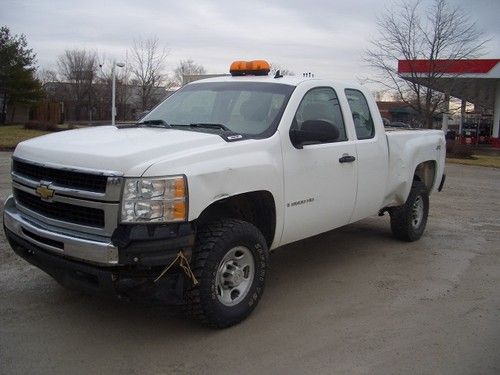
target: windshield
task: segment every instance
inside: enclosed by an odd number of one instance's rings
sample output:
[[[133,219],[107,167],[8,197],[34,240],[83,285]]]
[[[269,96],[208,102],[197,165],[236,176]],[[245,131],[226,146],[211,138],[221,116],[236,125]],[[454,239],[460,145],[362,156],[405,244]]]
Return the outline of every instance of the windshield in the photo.
[[[270,132],[274,133],[284,108],[295,86],[273,83],[247,82],[215,82],[199,83],[188,85],[173,94],[141,120],[141,123],[154,120],[162,120],[171,126],[210,131],[219,130],[228,130],[240,134],[252,136],[264,135]]]

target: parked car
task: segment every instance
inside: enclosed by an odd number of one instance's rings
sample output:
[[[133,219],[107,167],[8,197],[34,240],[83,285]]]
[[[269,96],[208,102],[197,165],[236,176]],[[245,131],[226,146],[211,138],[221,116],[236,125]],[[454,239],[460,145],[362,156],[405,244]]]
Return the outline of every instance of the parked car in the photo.
[[[457,132],[454,130],[448,129],[446,133],[445,138],[447,140],[455,140],[457,136]]]
[[[444,179],[445,140],[442,130],[386,133],[375,101],[363,86],[305,77],[268,76],[269,66],[264,61],[232,63],[231,76],[201,80],[185,85],[136,124],[121,127],[105,126],[54,133],[19,143],[13,155],[12,174],[13,195],[5,201],[4,220],[5,232],[11,246],[18,255],[46,272],[63,285],[93,293],[113,295],[125,300],[148,299],[182,304],[190,315],[211,326],[226,327],[244,320],[257,305],[269,280],[269,252],[283,245],[319,234],[376,214],[389,213],[392,232],[396,238],[405,241],[417,241],[425,231],[429,209],[429,194],[441,189]]]

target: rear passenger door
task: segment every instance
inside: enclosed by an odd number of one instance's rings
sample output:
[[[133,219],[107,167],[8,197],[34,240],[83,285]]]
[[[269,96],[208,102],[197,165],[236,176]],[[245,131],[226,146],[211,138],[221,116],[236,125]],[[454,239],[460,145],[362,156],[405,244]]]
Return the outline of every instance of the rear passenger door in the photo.
[[[356,149],[358,164],[357,193],[356,203],[352,217],[351,222],[359,220],[377,213],[382,206],[385,192],[388,172],[388,154],[386,137],[376,104],[372,97],[364,94],[361,90],[352,88],[346,88],[345,93],[350,109],[352,117],[346,121],[352,121],[354,126],[356,137]]]
[[[357,166],[355,142],[348,139],[344,118],[336,91],[331,87],[315,87],[306,92],[298,106],[289,129],[301,129],[301,125],[308,120],[322,120],[337,128],[339,135],[337,139],[326,142],[319,142],[312,144],[304,144],[302,148],[294,147],[289,137],[283,136],[284,185],[285,207],[285,223],[281,244],[287,243],[330,230],[348,223],[351,217],[355,202],[357,179]]]

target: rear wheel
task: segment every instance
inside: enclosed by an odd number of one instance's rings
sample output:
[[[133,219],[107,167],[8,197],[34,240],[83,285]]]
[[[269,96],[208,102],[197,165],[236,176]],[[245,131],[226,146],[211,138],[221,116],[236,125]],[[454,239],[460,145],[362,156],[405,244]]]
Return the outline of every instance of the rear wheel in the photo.
[[[263,293],[268,263],[268,253],[265,239],[258,229],[250,223],[233,219],[225,219],[209,223],[199,230],[197,237],[197,242],[193,255],[193,272],[199,283],[186,293],[186,308],[193,317],[208,325],[220,328],[227,327],[238,323],[246,318],[254,309]]]
[[[426,226],[429,209],[429,195],[426,185],[420,181],[414,181],[408,198],[404,205],[393,209],[390,214],[391,216],[391,229],[395,237],[402,240],[410,242],[418,240],[422,235]]]

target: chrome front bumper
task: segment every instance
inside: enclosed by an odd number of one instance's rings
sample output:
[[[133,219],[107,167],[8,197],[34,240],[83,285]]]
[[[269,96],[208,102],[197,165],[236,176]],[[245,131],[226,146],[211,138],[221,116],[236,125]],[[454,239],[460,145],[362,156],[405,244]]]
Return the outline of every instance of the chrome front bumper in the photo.
[[[62,233],[61,229],[48,227],[25,215],[16,208],[14,199],[11,195],[5,203],[4,212],[4,224],[6,228],[21,238],[37,246],[53,253],[58,254],[74,259],[92,263],[104,266],[113,266],[118,264],[118,248],[113,245],[110,238],[105,237],[85,238],[79,237],[75,234],[74,236],[67,233]]]

